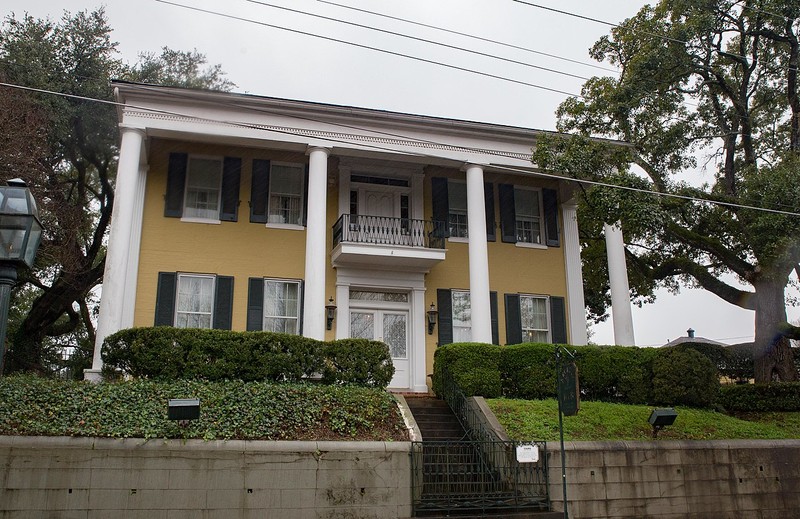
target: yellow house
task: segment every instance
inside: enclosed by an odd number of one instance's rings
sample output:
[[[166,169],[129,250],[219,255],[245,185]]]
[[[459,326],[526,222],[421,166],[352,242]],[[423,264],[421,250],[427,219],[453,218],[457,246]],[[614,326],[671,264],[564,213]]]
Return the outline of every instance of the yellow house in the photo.
[[[571,185],[537,169],[531,162],[531,150],[542,131],[498,125],[272,98],[115,82],[122,136],[116,192],[93,366],[86,378],[98,378],[101,366],[100,347],[105,336],[127,327],[161,325],[289,332],[319,339],[366,337],[387,342],[397,371],[390,387],[402,391],[425,392],[436,346],[456,341],[513,344],[528,341],[586,344],[586,328],[575,205]]]

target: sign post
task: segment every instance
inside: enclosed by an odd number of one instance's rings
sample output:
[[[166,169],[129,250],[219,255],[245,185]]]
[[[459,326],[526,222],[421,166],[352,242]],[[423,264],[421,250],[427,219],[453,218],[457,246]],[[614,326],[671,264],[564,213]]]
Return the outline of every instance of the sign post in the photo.
[[[577,415],[580,405],[578,372],[573,353],[561,346],[557,346],[555,352],[556,361],[557,391],[561,456],[563,501],[564,505],[564,519],[568,519],[566,474],[563,423],[563,415],[572,416]],[[563,359],[562,351],[568,356],[568,360]]]

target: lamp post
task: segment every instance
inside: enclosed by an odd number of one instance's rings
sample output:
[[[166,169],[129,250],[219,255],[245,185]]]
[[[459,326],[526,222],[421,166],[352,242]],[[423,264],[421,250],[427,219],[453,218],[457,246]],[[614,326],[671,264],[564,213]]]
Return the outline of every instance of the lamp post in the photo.
[[[32,195],[25,182],[20,179],[7,180],[7,186],[0,186],[0,376],[2,376],[4,367],[5,343],[11,290],[17,278],[17,268],[24,265],[30,268],[33,264],[36,252],[41,241],[42,229],[37,207]]]

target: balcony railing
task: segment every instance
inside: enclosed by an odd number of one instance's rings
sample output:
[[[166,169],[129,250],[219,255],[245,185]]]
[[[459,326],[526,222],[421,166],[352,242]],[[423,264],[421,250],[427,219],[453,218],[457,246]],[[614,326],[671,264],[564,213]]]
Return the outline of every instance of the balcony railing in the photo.
[[[432,221],[402,218],[362,215],[343,214],[333,226],[333,241],[335,246],[341,243],[352,243],[444,249],[444,223]]]

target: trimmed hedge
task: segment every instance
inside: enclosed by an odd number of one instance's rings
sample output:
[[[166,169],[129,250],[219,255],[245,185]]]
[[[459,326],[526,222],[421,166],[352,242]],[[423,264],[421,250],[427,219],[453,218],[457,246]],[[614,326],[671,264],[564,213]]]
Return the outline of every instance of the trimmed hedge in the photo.
[[[718,376],[712,363],[702,355],[690,349],[621,347],[617,346],[580,346],[569,348],[576,356],[582,399],[638,404],[655,402],[674,405],[710,406],[717,396]],[[444,369],[449,370],[462,391],[468,396],[479,395],[489,398],[500,396],[525,399],[542,399],[556,397],[555,344],[530,343],[508,346],[468,343],[441,346],[435,353],[433,389],[438,394],[442,395],[441,374]]]
[[[434,357],[433,390],[439,395],[443,394],[442,372],[447,368],[455,382],[467,396],[480,395],[490,398],[501,396],[501,383],[499,366],[500,350],[497,346],[481,343],[459,343],[442,346],[436,350]]]
[[[728,412],[781,412],[800,411],[800,382],[790,382],[770,385],[760,384],[756,385],[748,384],[727,385],[720,388],[718,403]]]
[[[322,373],[324,382],[331,384],[355,384],[370,387],[385,388],[391,380],[394,370],[388,348],[384,343],[362,339],[352,339],[327,343],[296,335],[267,332],[239,332],[203,329],[182,329],[170,327],[148,327],[122,330],[106,338],[102,350],[104,376],[111,377],[119,373],[137,378],[160,380],[188,379],[297,382],[306,377]]]

